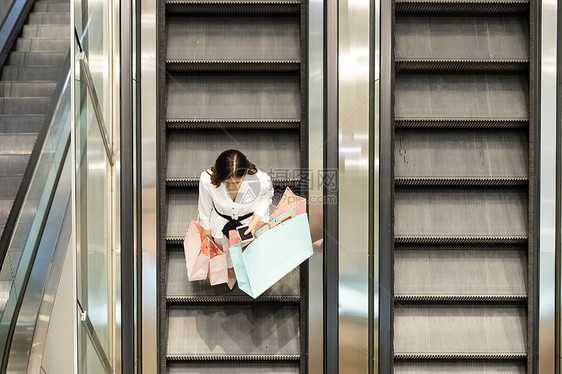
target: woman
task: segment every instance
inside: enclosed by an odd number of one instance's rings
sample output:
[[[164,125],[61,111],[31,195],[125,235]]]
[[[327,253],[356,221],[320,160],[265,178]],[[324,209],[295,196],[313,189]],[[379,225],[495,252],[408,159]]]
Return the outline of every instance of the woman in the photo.
[[[265,215],[272,200],[273,190],[271,179],[265,172],[258,170],[254,164],[249,161],[243,153],[237,150],[232,149],[222,152],[218,157],[214,165],[201,173],[199,185],[199,198],[198,202],[199,220],[203,229],[201,235],[212,237],[217,245],[227,254],[228,276],[228,285],[231,290],[236,282],[232,261],[230,256],[228,235],[230,230],[242,225],[249,225],[246,233],[251,232],[255,233],[256,226]]]

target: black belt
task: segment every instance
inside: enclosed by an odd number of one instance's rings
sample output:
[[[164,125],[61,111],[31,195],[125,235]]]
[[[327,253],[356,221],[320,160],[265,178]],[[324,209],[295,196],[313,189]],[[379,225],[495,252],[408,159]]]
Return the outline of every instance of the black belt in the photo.
[[[253,212],[249,213],[245,215],[238,217],[238,219],[234,219],[227,215],[221,213],[216,209],[215,205],[214,208],[217,214],[222,217],[228,220],[228,221],[225,225],[222,230],[223,234],[228,238],[229,238],[229,231],[236,228],[237,227],[242,225],[243,224],[239,221],[242,221],[250,217],[255,213]]]

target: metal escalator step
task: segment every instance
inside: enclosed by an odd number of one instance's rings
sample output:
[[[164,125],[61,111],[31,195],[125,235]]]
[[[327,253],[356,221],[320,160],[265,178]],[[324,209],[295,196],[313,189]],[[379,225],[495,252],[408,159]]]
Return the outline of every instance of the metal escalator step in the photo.
[[[526,187],[528,184],[528,178],[524,177],[516,178],[508,178],[478,177],[395,177],[395,188],[405,187],[409,188],[414,187],[433,187],[456,188],[472,188],[476,187],[491,188]]]
[[[300,11],[300,0],[245,0],[241,1],[237,0],[166,0],[166,12],[169,14],[298,14]]]
[[[166,187],[171,188],[197,188],[199,183],[199,178],[166,178]],[[294,187],[299,185],[300,179],[298,178],[283,179],[279,178],[272,178],[272,182],[274,187]]]
[[[166,119],[166,125],[167,129],[174,130],[200,130],[204,129],[211,130],[294,130],[300,128],[300,120],[295,119],[293,120],[255,120],[251,119],[241,120],[228,120],[230,119],[218,120],[178,119]]]
[[[490,130],[473,131],[463,130],[425,130],[404,130],[396,131],[395,137],[394,156],[395,162],[394,169],[397,186],[475,186],[525,186],[528,173],[528,136],[524,131]]]
[[[289,64],[299,60],[300,52],[299,29],[299,17],[261,16],[242,16],[225,20],[224,17],[201,17],[170,17],[167,23],[167,60],[176,61],[193,61],[198,62],[213,61],[222,62],[227,65],[237,61],[245,62],[249,66],[260,62],[277,61]]]
[[[395,11],[397,14],[402,13],[490,13],[496,14],[515,13],[523,13],[529,10],[529,0],[395,0]]]
[[[57,65],[61,66],[66,58],[67,52],[18,52],[12,51],[9,56],[7,62],[8,65],[30,66],[49,65]]]
[[[512,74],[455,74],[437,73],[415,74],[400,74],[396,75],[395,100],[395,114],[397,118],[442,119],[457,119],[474,118],[482,120],[506,119],[521,120],[528,119],[528,86],[526,77]]]
[[[412,249],[401,249],[397,247],[394,256],[394,294],[399,301],[447,301],[464,301],[476,301],[480,300],[493,301],[525,300],[527,290],[527,252],[525,247],[497,248],[486,246],[479,248],[447,246],[443,248],[430,248],[416,247]]]
[[[201,172],[214,164],[217,156],[221,152],[234,146],[245,154],[252,163],[259,165],[259,169],[265,172],[276,171],[269,176],[273,178],[281,177],[281,172],[285,172],[286,177],[294,177],[300,169],[300,150],[299,133],[295,131],[284,133],[282,137],[276,132],[261,130],[254,130],[249,137],[247,132],[234,130],[222,131],[192,131],[188,134],[182,133],[175,133],[167,137],[168,152],[166,178],[198,178]]]
[[[248,296],[167,296],[166,298],[167,304],[173,304],[184,305],[218,303],[218,304],[231,303],[237,304],[242,303],[254,303],[258,302],[267,303],[297,303],[301,300],[299,296],[261,296],[255,299]]]
[[[447,303],[498,303],[527,303],[527,295],[395,295],[394,299],[395,303],[399,304],[412,303],[417,304],[440,303],[440,304]]]
[[[23,176],[27,163],[29,159],[30,153],[26,153],[22,154],[0,154],[0,175],[5,176]]]
[[[395,305],[394,312],[394,348],[395,358],[423,359],[426,355],[428,359],[504,359],[526,357],[527,316],[526,305],[505,305],[492,307],[487,304],[472,304],[456,305],[446,304],[423,306]]]
[[[396,129],[523,129],[528,127],[528,118],[512,119],[514,118],[499,118],[495,119],[489,118],[444,118],[396,117],[394,123]]]
[[[36,134],[27,134],[17,133],[15,134],[0,134],[0,156],[9,156],[26,155],[30,155],[36,140]]]
[[[196,219],[198,215],[198,191],[193,191],[190,193],[186,193],[180,190],[173,190],[167,192],[167,212],[166,235],[169,237],[185,235],[191,221]]]
[[[458,360],[441,362],[437,361],[417,360],[419,361],[396,361],[394,365],[394,374],[427,374],[444,373],[467,374],[495,374],[499,373],[506,374],[523,374],[527,373],[526,367],[525,363],[518,360],[520,362],[491,361],[478,360],[468,361],[462,361]]]
[[[486,62],[491,66],[510,63],[516,66],[523,63],[522,68],[528,62],[529,54],[529,43],[528,38],[529,30],[527,17],[523,16],[519,17],[515,16],[491,17],[480,16],[468,17],[464,15],[405,15],[397,18],[395,29],[395,55],[397,66],[404,60],[425,61],[436,61],[435,68],[449,70],[450,66],[447,61],[457,64],[461,64],[478,69],[484,67]]]
[[[0,199],[11,199],[11,200],[15,199],[17,193],[22,179],[22,175],[14,176],[8,176],[0,175]]]
[[[291,120],[300,119],[300,82],[298,74],[250,75],[233,75],[196,76],[174,75],[168,75],[166,118],[207,119],[219,120],[224,119],[238,119]]]
[[[18,38],[15,47],[15,51],[22,52],[63,52],[68,51],[69,38],[62,38],[40,37],[35,37],[31,38]]]
[[[491,60],[465,59],[400,59],[396,58],[395,63],[396,71],[488,71],[509,72],[526,71],[529,67],[529,61],[526,59],[510,60],[505,59],[501,60],[497,59]]]
[[[200,281],[188,281],[187,276],[185,257],[182,246],[182,251],[166,252],[168,276],[166,286],[166,294],[167,298],[177,298],[180,300],[184,300],[188,298],[198,299],[205,298],[207,303],[220,303],[219,300],[226,298],[247,298],[248,296],[236,286],[231,290],[224,284],[211,287],[208,280]],[[300,284],[300,273],[298,268],[296,268],[267,290],[255,301],[265,300],[272,301],[276,299],[286,299],[293,303],[295,299],[299,298]],[[183,243],[183,235],[181,239]],[[177,302],[181,304],[185,302]]]
[[[167,360],[172,361],[296,361],[300,360],[300,355],[238,355],[220,354],[218,355],[167,355]]]
[[[0,225],[4,226],[5,225],[11,209],[13,203],[13,199],[0,199]]]
[[[459,360],[466,361],[471,360],[480,361],[484,360],[517,361],[525,360],[527,356],[525,353],[512,353],[514,354],[506,353],[492,354],[470,353],[463,354],[461,353],[451,353],[447,354],[395,354],[395,360],[413,360],[417,361],[426,360]]]
[[[38,133],[43,122],[43,115],[0,115],[0,133]]]
[[[527,235],[478,235],[457,235],[453,236],[441,235],[395,235],[394,240],[395,244],[422,245],[442,244],[483,245],[511,245],[526,244],[528,239]]]
[[[299,306],[293,304],[280,306],[276,304],[273,308],[267,304],[253,304],[236,306],[207,305],[200,308],[167,308],[167,356],[216,356],[220,355],[253,356],[290,356],[299,355]]]
[[[264,60],[213,60],[168,60],[166,63],[166,69],[171,72],[298,72],[300,69],[300,61]]]
[[[229,361],[187,362],[183,361],[167,361],[167,373],[170,374],[294,374],[299,373],[299,363],[295,361],[277,361],[265,362],[253,361],[239,361],[234,365]]]
[[[69,37],[69,31],[68,27],[59,25],[24,25],[22,33],[22,38],[33,38],[37,37],[58,38]],[[52,4],[58,4],[57,2]]]
[[[28,20],[28,24],[33,25],[41,24],[44,25],[70,25],[70,12],[33,12],[29,14]]]
[[[50,1],[41,1],[35,1],[33,8],[33,12],[70,12],[70,2]]]
[[[433,191],[429,190],[397,190],[395,194],[395,236],[453,236],[457,237],[470,236],[522,236],[527,235],[527,192],[507,189],[470,190],[442,189]]]
[[[61,74],[61,66],[22,66],[5,66],[2,70],[1,80],[6,81],[38,81],[36,82],[45,81],[56,82]]]
[[[7,97],[29,97],[49,97],[52,93],[56,86],[56,82],[18,82],[2,81],[0,84],[0,97],[6,98]]]
[[[30,98],[22,97],[0,97],[0,113],[5,114],[42,114],[46,112],[50,101],[50,97],[34,97]]]

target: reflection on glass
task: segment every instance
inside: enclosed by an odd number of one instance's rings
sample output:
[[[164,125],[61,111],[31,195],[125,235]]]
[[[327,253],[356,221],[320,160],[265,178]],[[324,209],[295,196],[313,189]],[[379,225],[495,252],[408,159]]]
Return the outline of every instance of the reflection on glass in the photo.
[[[78,360],[79,372],[82,373],[103,374],[107,373],[101,360],[97,353],[91,340],[86,331],[86,328],[83,324],[78,331],[79,351],[78,356]]]

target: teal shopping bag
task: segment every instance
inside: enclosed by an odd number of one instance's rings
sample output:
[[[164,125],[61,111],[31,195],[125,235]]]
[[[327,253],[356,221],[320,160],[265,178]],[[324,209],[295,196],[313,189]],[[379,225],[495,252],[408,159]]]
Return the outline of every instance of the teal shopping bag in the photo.
[[[242,243],[233,244],[230,248],[230,252],[239,288],[252,297],[256,298],[313,254],[312,244],[307,213],[297,216],[279,224],[256,238],[242,252]]]

